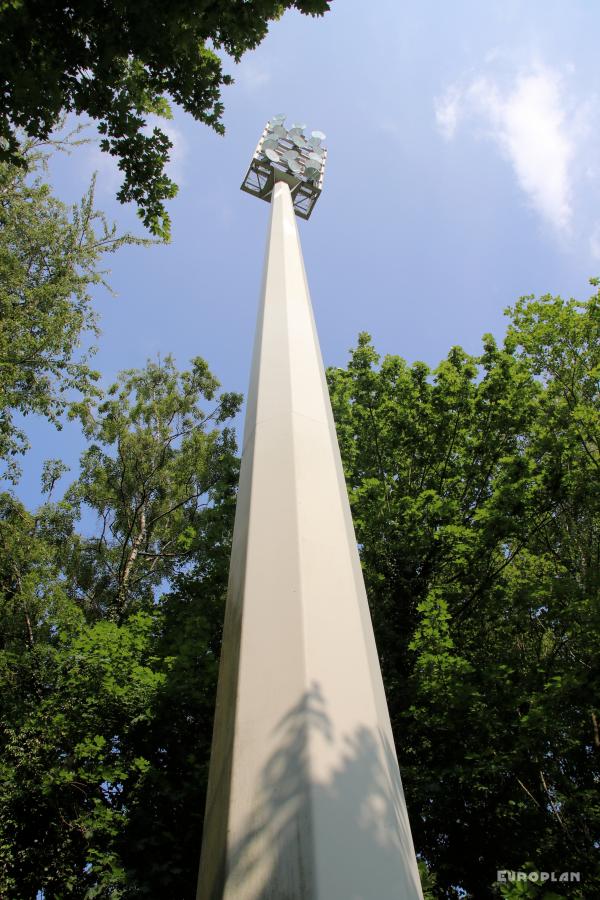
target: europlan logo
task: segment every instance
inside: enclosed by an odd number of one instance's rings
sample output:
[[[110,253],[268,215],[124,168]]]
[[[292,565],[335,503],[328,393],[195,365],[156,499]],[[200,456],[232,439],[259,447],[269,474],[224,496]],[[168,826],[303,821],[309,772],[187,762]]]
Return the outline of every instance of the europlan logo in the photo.
[[[510,882],[526,882],[526,881],[543,883],[574,882],[581,882],[581,872],[561,872],[531,871],[527,872],[507,870],[497,870],[497,882],[505,883]]]

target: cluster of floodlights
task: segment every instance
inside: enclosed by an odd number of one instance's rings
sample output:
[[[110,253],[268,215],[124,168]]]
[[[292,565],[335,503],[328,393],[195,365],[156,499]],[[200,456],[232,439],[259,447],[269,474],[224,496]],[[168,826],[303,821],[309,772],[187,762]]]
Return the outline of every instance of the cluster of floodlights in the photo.
[[[261,149],[264,155],[271,163],[280,164],[287,168],[293,175],[299,176],[303,175],[308,180],[314,182],[318,180],[324,165],[326,152],[322,145],[325,135],[319,131],[313,131],[308,139],[304,135],[306,124],[293,124],[288,130],[284,126],[285,116],[280,114],[273,117],[267,126],[266,134],[262,141]]]
[[[322,145],[326,135],[319,131],[312,131],[309,137],[305,136],[306,124],[295,123],[289,129],[284,126],[285,115],[279,114],[270,119],[260,139],[242,186],[243,190],[265,200],[270,201],[274,184],[278,181],[284,181],[289,184],[296,214],[302,218],[308,219],[322,188],[327,151]]]

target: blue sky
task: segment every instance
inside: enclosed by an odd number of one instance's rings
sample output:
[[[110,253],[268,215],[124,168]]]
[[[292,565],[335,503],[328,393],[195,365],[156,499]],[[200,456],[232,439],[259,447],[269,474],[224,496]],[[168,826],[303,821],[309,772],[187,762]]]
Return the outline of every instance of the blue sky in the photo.
[[[181,369],[196,355],[204,356],[226,390],[246,391],[269,212],[267,205],[238,190],[265,120],[278,111],[327,133],[328,163],[323,194],[309,222],[298,222],[325,365],[344,365],[360,330],[371,331],[377,350],[436,365],[456,343],[477,354],[483,332],[505,333],[504,308],[524,293],[587,297],[589,276],[600,274],[600,86],[598,58],[600,7],[593,2],[548,0],[458,0],[451,4],[422,0],[334,0],[330,14],[315,20],[290,11],[272,26],[266,41],[239,64],[225,64],[237,83],[224,90],[226,137],[220,137],[180,112],[165,127],[175,143],[171,171],[181,190],[171,205],[172,245],[125,248],[109,260],[114,297],[99,289],[95,294],[102,330],[96,362],[107,385],[121,369],[142,366],[148,358],[173,353]],[[114,200],[120,177],[111,160],[90,144],[51,164],[55,192],[69,203],[83,194],[92,172],[98,170],[97,204],[124,229],[142,230],[134,213]],[[18,493],[29,503],[37,502],[41,462],[48,457],[61,457],[75,468],[83,445],[75,424],[59,432],[29,419],[32,446]]]

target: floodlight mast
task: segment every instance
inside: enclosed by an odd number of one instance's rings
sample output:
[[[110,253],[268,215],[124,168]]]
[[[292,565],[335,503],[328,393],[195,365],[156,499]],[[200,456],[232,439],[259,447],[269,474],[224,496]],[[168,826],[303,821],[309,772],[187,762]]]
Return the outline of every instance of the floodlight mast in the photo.
[[[241,188],[271,202],[271,218],[247,406],[222,648],[197,900],[422,900],[422,893],[334,424],[305,273],[295,216],[309,218],[322,187],[325,158],[321,133],[313,133],[311,145],[298,125],[286,132],[281,115],[268,123]],[[292,144],[299,152],[298,157],[284,156]]]

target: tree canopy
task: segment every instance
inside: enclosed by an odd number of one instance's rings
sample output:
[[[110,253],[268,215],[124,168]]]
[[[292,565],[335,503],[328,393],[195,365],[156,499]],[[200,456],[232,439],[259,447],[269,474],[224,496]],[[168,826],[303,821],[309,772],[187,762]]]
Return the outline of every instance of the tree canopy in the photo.
[[[570,898],[585,900],[598,892],[600,715],[598,654],[600,562],[599,424],[600,293],[583,304],[555,297],[523,298],[513,307],[502,347],[488,334],[477,358],[455,346],[435,370],[391,355],[381,360],[364,334],[345,369],[329,370],[329,384],[415,842],[428,898]],[[238,462],[230,419],[241,401],[237,395],[217,394],[217,383],[200,358],[181,374],[169,358],[126,373],[103,397],[76,406],[88,443],[72,486],[55,498],[61,463],[49,460],[42,476],[48,502],[32,513],[8,492],[0,497],[0,711],[1,730],[0,893],[21,900],[44,897],[191,897],[197,873]],[[581,884],[494,884],[498,869],[581,872]]]
[[[47,139],[63,113],[85,114],[97,122],[103,150],[116,157],[124,179],[117,197],[123,202],[136,201],[143,222],[155,235],[169,236],[169,218],[163,202],[177,193],[177,187],[164,172],[172,143],[158,126],[149,134],[144,130],[150,113],[169,117],[172,100],[196,119],[223,133],[221,87],[233,81],[223,70],[222,50],[238,62],[244,52],[257,46],[266,35],[270,22],[292,7],[311,15],[321,15],[329,9],[329,0],[181,0],[166,3],[155,0],[85,0],[70,4],[54,0],[0,0],[0,161],[18,162],[18,128],[34,139]]]
[[[79,205],[70,209],[54,196],[43,176],[46,156],[29,142],[19,146],[18,158],[28,164],[29,176],[23,166],[0,161],[0,458],[13,478],[18,474],[17,456],[28,446],[23,430],[15,423],[15,414],[39,413],[58,423],[70,400],[77,396],[93,394],[97,374],[90,366],[90,354],[81,345],[98,334],[97,315],[92,306],[90,291],[94,284],[104,283],[101,261],[104,254],[113,252],[125,243],[144,243],[130,235],[119,235],[94,206],[94,180]]]
[[[456,346],[433,372],[420,362],[409,367],[401,357],[387,356],[382,362],[364,334],[346,369],[329,371],[329,383],[416,846],[437,880],[436,897],[491,897],[496,870],[580,871],[582,885],[551,886],[562,895],[584,899],[600,890],[597,844],[600,837],[600,808],[597,789],[600,773],[598,633],[600,622],[600,293],[583,304],[551,296],[522,298],[509,313],[511,322],[502,348],[487,334],[482,355],[472,358]],[[556,897],[549,889],[530,884],[505,887],[504,896]]]
[[[139,372],[126,372],[94,410],[80,408],[91,443],[83,455],[80,474],[60,501],[49,500],[33,515],[8,493],[0,495],[0,719],[2,726],[0,829],[0,894],[12,898],[59,897],[193,896],[200,838],[234,495],[238,468],[233,434],[226,424],[240,404],[238,395],[216,395],[218,384],[199,357],[188,372],[178,373],[170,357]],[[82,510],[95,513],[98,529],[84,535],[75,529]],[[59,470],[51,462],[44,472],[44,488],[50,496]]]

